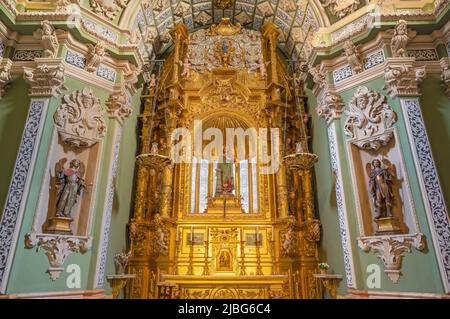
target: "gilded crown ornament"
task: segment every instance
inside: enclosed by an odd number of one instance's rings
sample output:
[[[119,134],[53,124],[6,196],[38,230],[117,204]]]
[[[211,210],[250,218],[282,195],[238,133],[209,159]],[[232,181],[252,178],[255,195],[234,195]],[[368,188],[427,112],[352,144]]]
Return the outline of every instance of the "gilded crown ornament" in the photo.
[[[208,34],[212,36],[220,35],[225,36],[230,36],[241,33],[242,31],[242,27],[239,23],[233,24],[235,25],[232,24],[230,19],[228,18],[222,18],[221,22],[217,25],[213,24],[208,31]]]

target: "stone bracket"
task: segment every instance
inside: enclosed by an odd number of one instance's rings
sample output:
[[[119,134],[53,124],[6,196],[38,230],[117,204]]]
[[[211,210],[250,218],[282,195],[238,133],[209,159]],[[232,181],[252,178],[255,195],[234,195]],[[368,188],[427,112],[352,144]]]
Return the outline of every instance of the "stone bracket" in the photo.
[[[43,249],[48,259],[50,266],[47,271],[49,273],[51,280],[56,281],[64,269],[63,265],[67,257],[72,253],[81,253],[83,254],[90,249],[92,241],[92,237],[71,236],[55,234],[43,234],[32,232],[25,235],[25,248],[30,249],[36,247],[36,251]]]
[[[411,251],[411,246],[415,248],[419,251],[423,251],[425,248],[425,242],[424,235],[420,233],[415,234],[378,236],[362,237],[358,238],[358,245],[363,251],[367,253],[371,250],[378,255],[376,256],[383,261],[385,268],[385,272],[394,283],[398,283],[401,273],[400,271],[404,254]]]

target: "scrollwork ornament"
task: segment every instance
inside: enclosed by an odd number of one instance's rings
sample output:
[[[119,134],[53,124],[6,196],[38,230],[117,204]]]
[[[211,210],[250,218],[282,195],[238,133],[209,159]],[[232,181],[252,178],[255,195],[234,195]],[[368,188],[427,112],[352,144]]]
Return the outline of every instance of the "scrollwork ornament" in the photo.
[[[397,116],[393,109],[386,103],[386,97],[375,91],[370,90],[366,87],[360,86],[348,104],[348,109],[344,112],[347,116],[345,123],[344,130],[345,134],[353,139],[352,143],[362,149],[377,150],[382,146],[387,144],[392,137],[392,130],[389,130],[397,120]]]
[[[357,9],[360,4],[360,0],[321,0],[322,6],[329,9],[331,13],[332,14],[337,17],[342,18],[357,10]]]
[[[120,10],[125,8],[128,3],[128,0],[90,0],[90,3],[94,12],[102,15],[112,20],[116,17]]]
[[[99,141],[103,139],[106,133],[106,124],[103,117],[104,112],[99,98],[95,96],[90,88],[85,88],[82,90],[78,90],[64,96],[64,103],[58,107],[54,115],[54,122],[57,128],[59,134],[63,142],[75,147],[91,147]]]

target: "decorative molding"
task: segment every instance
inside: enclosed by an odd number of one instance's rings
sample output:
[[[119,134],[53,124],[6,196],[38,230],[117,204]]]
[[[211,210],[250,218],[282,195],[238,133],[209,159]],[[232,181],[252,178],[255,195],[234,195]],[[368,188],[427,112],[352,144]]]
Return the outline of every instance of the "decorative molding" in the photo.
[[[310,67],[309,70],[308,70],[311,75],[313,79],[313,82],[318,85],[319,88],[322,88],[326,86],[327,82],[325,73],[321,67],[321,65],[318,65],[314,67]]]
[[[6,92],[8,86],[11,81],[11,73],[12,61],[9,59],[0,59],[0,101]]]
[[[336,119],[340,118],[343,111],[345,105],[342,100],[341,96],[327,89],[324,94],[316,110],[318,116],[325,120],[327,124]]]
[[[385,267],[384,271],[394,283],[398,283],[401,275],[400,269],[401,271],[402,261],[405,253],[411,253],[411,245],[419,251],[423,251],[425,248],[424,236],[420,233],[416,234],[398,235],[363,237],[358,238],[358,245],[363,251],[367,253],[371,250],[375,252],[378,256],[377,257],[382,260]]]
[[[359,47],[355,46],[351,40],[347,40],[343,45],[344,53],[348,63],[350,64],[354,73],[359,73],[363,71],[363,65],[361,62],[361,56],[359,51]]]
[[[357,10],[359,5],[360,5],[360,0],[320,0],[321,3],[323,8],[327,8],[330,10],[331,14],[337,17],[342,18]]]
[[[132,112],[131,103],[130,99],[127,94],[127,90],[125,89],[125,85],[120,85],[118,90],[111,94],[105,104],[107,107],[108,116],[111,118],[114,118],[118,120],[121,125],[125,118],[129,116]]]
[[[128,0],[90,0],[90,3],[92,8],[95,13],[100,14],[112,20],[114,19],[121,10],[125,8],[128,3]]]
[[[69,64],[77,67],[81,69],[85,69],[86,65],[86,58],[82,55],[76,52],[69,50],[67,50],[65,58],[65,61]]]
[[[65,143],[74,147],[84,148],[92,146],[104,138],[106,131],[106,124],[103,117],[104,112],[99,98],[94,95],[91,88],[85,88],[82,90],[77,90],[64,96],[64,102],[57,109],[54,115],[54,122],[61,138]]]
[[[122,125],[116,125],[114,131],[115,132],[114,139],[114,150],[112,156],[112,164],[110,168],[110,172],[108,175],[108,186],[107,199],[105,203],[103,216],[101,233],[99,241],[101,244],[97,261],[95,279],[94,278],[96,287],[103,287],[105,274],[106,261],[107,255],[112,214],[115,190],[115,184],[118,168],[119,155],[122,133]]]
[[[402,111],[404,116],[410,143],[412,150],[420,185],[429,224],[441,274],[443,281],[445,292],[450,292],[450,245],[448,239],[448,234],[450,234],[450,222],[448,213],[435,165],[422,114],[418,97],[413,99],[401,99]]]
[[[426,76],[426,68],[425,66],[413,68],[405,64],[398,66],[394,66],[388,65],[385,70],[384,76],[385,80],[385,84],[384,88],[389,96],[393,99],[399,96],[417,96],[421,94],[420,90],[420,86]]]
[[[7,195],[3,212],[1,216],[0,227],[0,257],[0,293],[5,293],[10,267],[14,253],[23,216],[25,199],[28,191],[35,161],[37,146],[39,145],[43,124],[47,112],[48,100],[42,100],[32,99],[30,105],[21,142]]]
[[[365,290],[347,289],[348,294],[339,298],[342,299],[355,299],[353,298],[360,299],[450,299],[450,295],[446,294],[425,293],[419,292],[412,292],[390,291],[369,290]]]
[[[389,30],[393,35],[391,41],[391,46],[392,54],[394,58],[407,57],[407,53],[406,48],[409,41],[416,36],[416,32],[411,30],[407,28],[407,22],[404,20],[399,20],[396,25],[394,29]]]
[[[373,91],[363,86],[359,86],[353,97],[349,100],[348,109],[344,112],[347,116],[345,123],[344,130],[344,134],[352,138],[351,143],[362,149],[371,150],[377,150],[382,146],[387,144],[392,139],[392,131],[387,129],[391,128],[397,119],[396,113],[386,102],[386,97],[375,91]]]
[[[368,70],[374,67],[383,63],[384,63],[385,59],[384,51],[383,50],[379,50],[375,52],[368,55],[363,59],[364,69],[367,70]]]
[[[37,66],[34,68],[23,67],[24,72],[23,75],[25,80],[30,86],[29,95],[37,97],[49,97],[53,96],[55,97],[62,93],[66,88],[64,85],[64,66],[61,62],[61,59],[49,59],[43,58],[41,59],[36,59]]]
[[[346,277],[347,287],[355,288],[356,286],[353,264],[353,259],[350,236],[348,224],[344,191],[342,184],[342,175],[340,167],[340,161],[337,147],[336,126],[336,121],[332,121],[327,130],[331,160],[331,167],[335,177],[335,185],[336,199],[338,210],[338,215],[341,239],[344,259],[344,264]]]
[[[4,44],[2,39],[0,37],[0,58],[3,58],[4,53],[5,49],[5,44]]]
[[[407,52],[407,56],[415,58],[415,61],[438,61],[439,59],[437,52],[435,49],[408,49]]]
[[[15,61],[33,61],[37,58],[43,58],[43,51],[41,50],[17,50],[14,52],[13,59]]]
[[[61,30],[56,30],[48,20],[45,20],[40,23],[42,27],[37,30],[33,33],[34,38],[40,41],[41,45],[44,49],[43,56],[45,58],[56,58],[58,52],[59,44],[57,35],[65,32]]]
[[[449,98],[450,98],[450,57],[446,57],[441,59],[440,63],[442,71],[441,74],[442,88],[443,86],[444,90]]]
[[[36,251],[43,249],[48,259],[50,266],[47,271],[52,281],[54,281],[60,277],[60,273],[64,271],[63,265],[67,257],[72,253],[81,253],[83,254],[88,251],[91,245],[91,238],[87,237],[68,236],[55,234],[39,234],[33,232],[25,234],[25,248],[30,249],[36,247]]]
[[[113,70],[101,64],[100,64],[97,69],[96,75],[101,77],[109,81],[114,82],[115,82],[116,76],[116,72]]]
[[[344,67],[337,70],[333,71],[333,80],[335,84],[336,84],[352,76],[353,75],[353,71],[351,65],[348,65]]]

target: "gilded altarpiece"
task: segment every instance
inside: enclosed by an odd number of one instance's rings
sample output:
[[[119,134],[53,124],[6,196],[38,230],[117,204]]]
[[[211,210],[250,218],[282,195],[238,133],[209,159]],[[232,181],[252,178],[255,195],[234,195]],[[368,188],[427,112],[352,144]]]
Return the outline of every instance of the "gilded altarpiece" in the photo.
[[[134,216],[129,225],[132,256],[127,271],[137,276],[126,289],[126,298],[318,298],[321,294],[320,285],[311,275],[317,272],[317,243],[320,239],[320,223],[314,216],[314,203],[312,195],[311,169],[318,156],[307,152],[308,131],[301,122],[305,122],[305,100],[302,88],[277,52],[276,41],[279,32],[273,23],[264,24],[260,32],[244,29],[224,18],[221,23],[189,34],[185,25],[179,24],[170,32],[174,43],[173,50],[163,63],[155,63],[154,75],[143,98],[141,149],[137,159],[136,192]],[[280,151],[268,152],[279,165],[274,171],[268,171],[262,154],[268,153],[259,143],[253,159],[248,155],[238,159],[236,154],[243,148],[249,155],[250,141],[248,135],[241,146],[233,142],[234,154],[224,146],[221,150],[214,149],[212,158],[205,159],[197,152],[194,140],[200,133],[201,149],[207,148],[212,138],[207,136],[210,129],[219,129],[227,142],[227,128],[247,130],[254,129],[258,139],[267,138],[269,150],[279,146]],[[193,142],[182,163],[173,162],[172,146],[180,141]],[[190,133],[180,138],[174,128],[183,128]],[[279,129],[279,136],[271,133]]]

